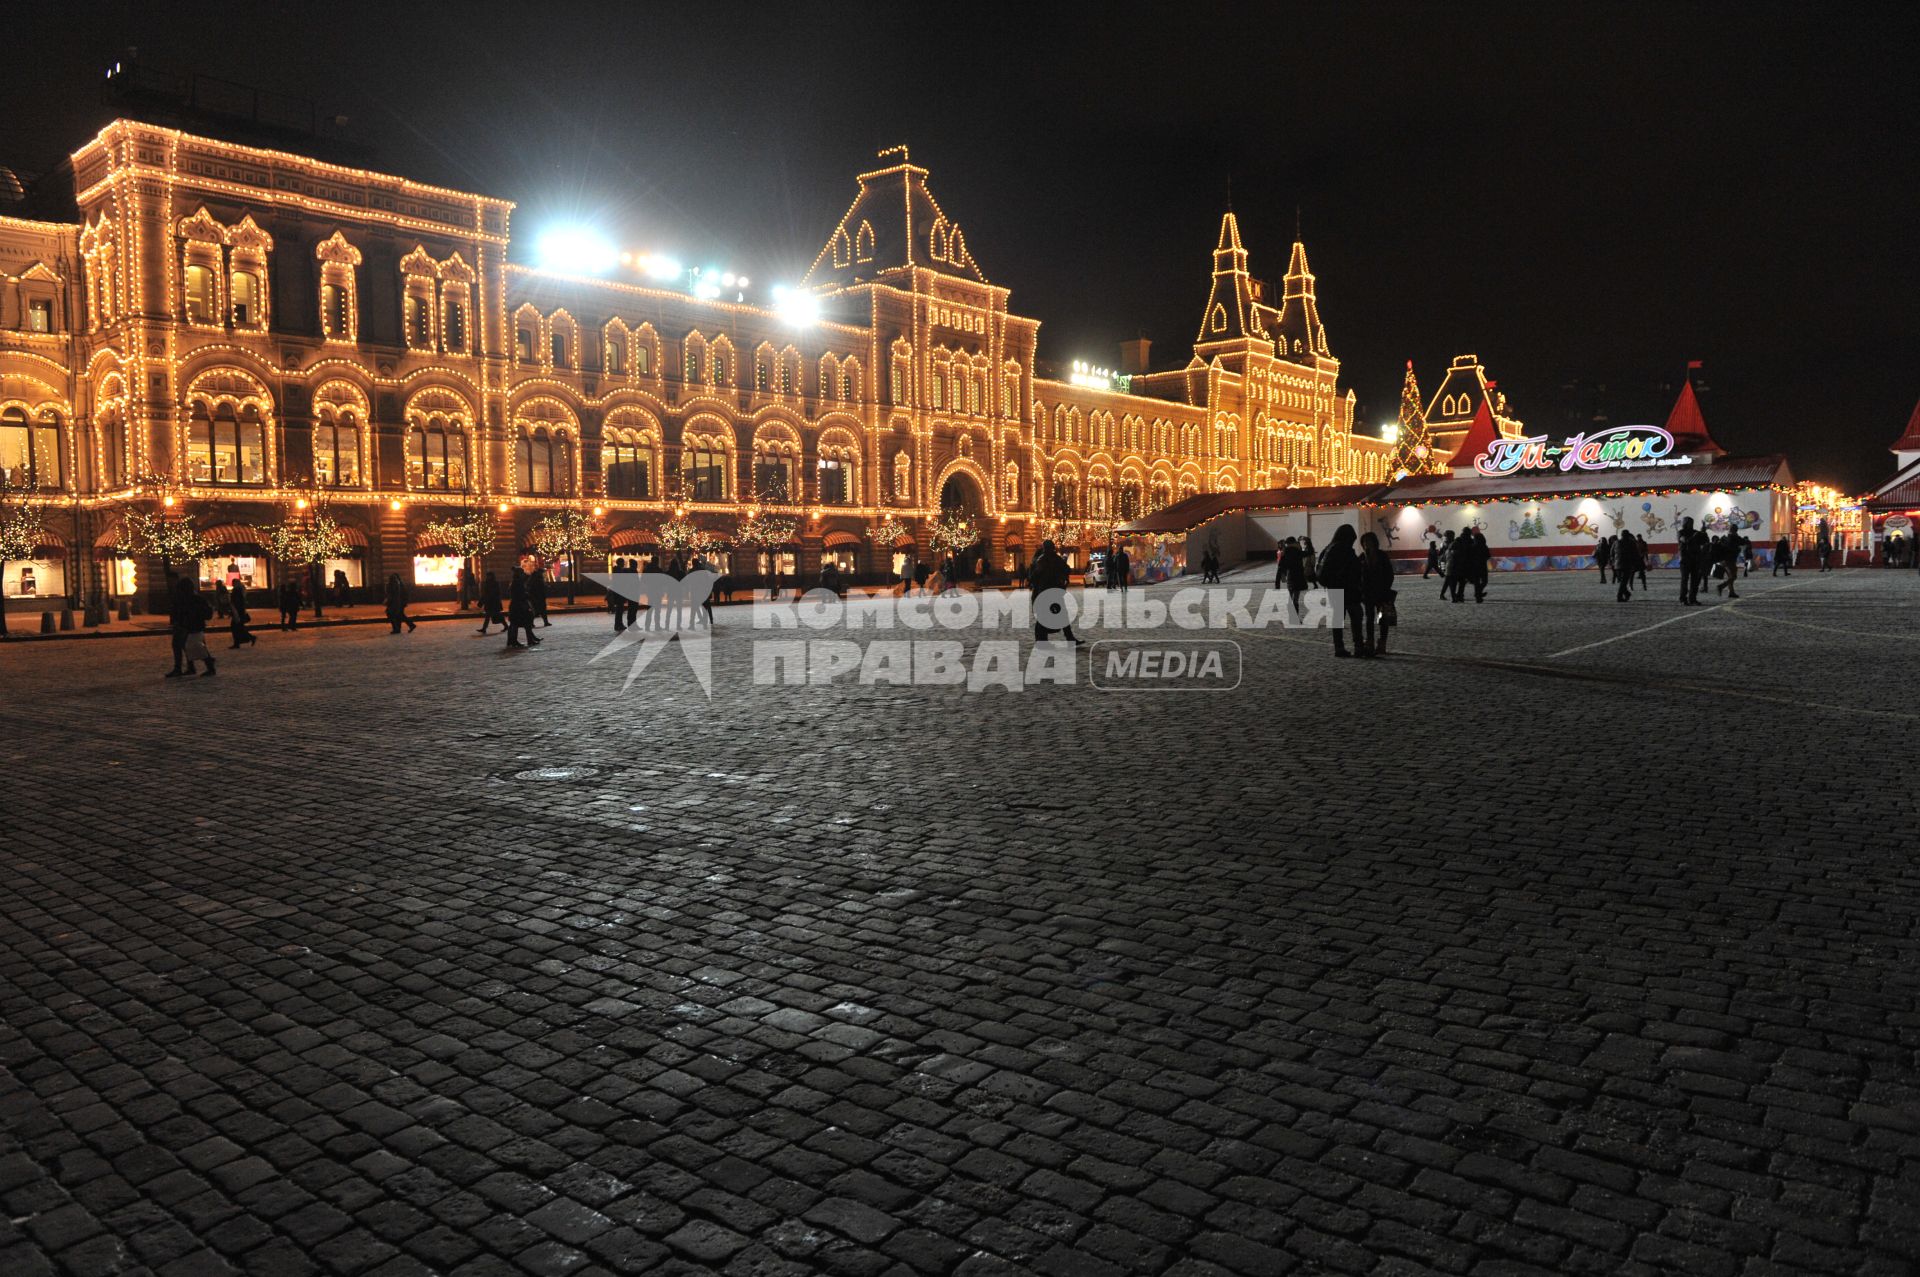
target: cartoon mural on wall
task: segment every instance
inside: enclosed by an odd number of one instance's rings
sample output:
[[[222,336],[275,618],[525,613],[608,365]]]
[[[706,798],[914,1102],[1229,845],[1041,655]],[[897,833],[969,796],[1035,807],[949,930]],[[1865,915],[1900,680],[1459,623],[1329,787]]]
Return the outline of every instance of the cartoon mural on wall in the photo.
[[[1647,534],[1653,534],[1665,531],[1668,525],[1664,519],[1654,514],[1651,501],[1641,503],[1642,519],[1645,525]]]
[[[1571,537],[1598,539],[1604,534],[1592,520],[1591,516],[1585,513],[1576,513],[1562,518],[1554,529]]]
[[[1537,511],[1524,515],[1518,520],[1509,520],[1509,535],[1516,540],[1544,539],[1547,535],[1548,530],[1543,516]]]
[[[1626,520],[1625,507],[1617,507],[1606,515],[1611,522],[1613,531],[1617,533],[1623,528]]]

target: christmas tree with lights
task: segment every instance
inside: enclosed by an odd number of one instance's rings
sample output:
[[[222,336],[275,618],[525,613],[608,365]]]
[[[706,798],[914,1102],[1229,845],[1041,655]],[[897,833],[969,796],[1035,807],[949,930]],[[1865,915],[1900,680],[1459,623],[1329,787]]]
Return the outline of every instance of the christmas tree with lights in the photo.
[[[1399,413],[1398,428],[1392,462],[1395,478],[1400,477],[1440,472],[1443,467],[1435,454],[1422,407],[1420,392],[1410,360],[1404,378]]]

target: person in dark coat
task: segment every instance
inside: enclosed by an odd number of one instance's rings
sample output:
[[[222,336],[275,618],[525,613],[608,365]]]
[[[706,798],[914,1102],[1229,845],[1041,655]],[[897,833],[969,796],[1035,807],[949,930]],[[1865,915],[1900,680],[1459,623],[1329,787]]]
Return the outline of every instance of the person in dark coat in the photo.
[[[1473,544],[1472,558],[1474,574],[1471,579],[1474,587],[1476,603],[1483,602],[1489,583],[1489,577],[1492,554],[1483,530],[1476,525],[1468,530],[1468,536]]]
[[[1376,533],[1369,531],[1360,537],[1360,565],[1362,580],[1361,590],[1365,621],[1365,639],[1358,649],[1362,656],[1385,656],[1388,649],[1388,634],[1394,623],[1395,614],[1394,603],[1397,593],[1393,583],[1395,574],[1391,558],[1382,551]]]
[[[302,603],[301,587],[297,578],[289,574],[282,582],[278,590],[278,606],[280,618],[280,630],[285,631],[296,631],[298,627],[298,618]]]
[[[1285,588],[1288,592],[1293,612],[1297,616],[1300,611],[1300,600],[1307,586],[1305,554],[1297,538],[1290,536],[1284,542],[1279,554],[1276,577],[1276,588]]]
[[[548,586],[544,567],[536,567],[528,577],[528,592],[534,616],[545,627],[551,627],[551,622],[548,616]]]
[[[1444,576],[1441,558],[1441,542],[1428,539],[1426,549],[1426,561],[1422,575],[1423,579],[1427,579],[1436,572],[1440,572]]]
[[[1777,540],[1774,548],[1771,575],[1791,575],[1792,546],[1789,538],[1783,534]]]
[[[1449,597],[1452,589],[1453,565],[1457,556],[1458,546],[1455,531],[1447,530],[1437,549],[1436,566],[1442,577],[1441,598]]]
[[[216,670],[215,661],[206,647],[205,634],[207,623],[214,613],[211,604],[199,593],[196,579],[184,574],[176,577],[169,600],[169,625],[175,666],[166,677],[186,677],[195,675],[195,662],[204,660],[206,668],[201,676],[215,676]]]
[[[1474,540],[1469,531],[1461,534],[1453,540],[1451,549],[1446,558],[1447,567],[1441,595],[1456,603],[1463,603],[1466,585],[1475,577],[1475,549]]]
[[[222,619],[230,619],[231,611],[230,596],[225,579],[215,579],[212,601],[216,617]]]
[[[1309,587],[1314,587],[1320,584],[1317,574],[1318,570],[1318,558],[1315,546],[1310,536],[1303,535],[1300,539],[1305,573]]]
[[[1616,585],[1616,601],[1630,601],[1632,580],[1638,567],[1639,547],[1631,534],[1623,534],[1619,539],[1613,560],[1614,578]]]
[[[463,611],[467,610],[474,598],[474,581],[473,574],[468,566],[463,563],[458,570],[458,610]]]
[[[1644,536],[1630,534],[1626,539],[1634,540],[1636,547],[1636,570],[1642,590],[1651,589],[1647,576],[1647,570],[1652,560],[1651,550]]]
[[[1738,576],[1741,558],[1747,539],[1731,529],[1718,545],[1718,560],[1724,569],[1724,575],[1714,587],[1716,594],[1725,591],[1729,600],[1739,598],[1735,585]]]
[[[229,628],[232,649],[237,649],[244,645],[257,645],[257,638],[248,627],[250,622],[249,597],[244,582],[236,578],[229,594],[230,621]]]
[[[390,575],[384,589],[385,614],[390,624],[392,634],[399,634],[403,623],[409,633],[417,629],[417,623],[407,616],[408,591],[396,572]]]
[[[1078,645],[1084,642],[1075,635],[1069,622],[1057,631],[1046,626],[1043,621],[1051,618],[1043,617],[1040,597],[1048,591],[1057,590],[1064,596],[1071,579],[1071,569],[1065,559],[1059,554],[1053,540],[1044,540],[1029,569],[1029,589],[1034,612],[1033,621],[1036,642],[1049,641],[1051,635],[1057,632],[1067,641]]]
[[[1364,575],[1359,556],[1355,550],[1356,532],[1351,524],[1337,528],[1329,545],[1322,553],[1316,570],[1320,586],[1330,592],[1339,591],[1339,597],[1331,599],[1336,609],[1332,631],[1335,655],[1342,658],[1352,655],[1347,648],[1342,631],[1342,619],[1351,630],[1356,650],[1363,649],[1364,603]]]
[[[616,581],[608,586],[606,594],[606,606],[612,617],[615,634],[623,633],[626,627],[625,616],[626,600],[615,587],[625,583]],[[609,573],[616,578],[628,573],[628,561],[624,558],[615,558]]]
[[[1109,584],[1117,584],[1117,588],[1124,594],[1128,591],[1130,582],[1131,560],[1124,547],[1116,547],[1109,560]]]
[[[1820,565],[1819,571],[1823,573],[1830,571],[1833,546],[1830,525],[1824,517],[1817,522],[1816,531],[1816,550]]]
[[[1604,537],[1599,539],[1593,555],[1594,560],[1598,567],[1600,578],[1603,584],[1607,582],[1608,576],[1608,569],[1613,553],[1612,539]]]
[[[482,625],[477,633],[481,635],[488,633],[489,626],[496,623],[505,626],[507,622],[502,609],[502,591],[497,576],[492,570],[487,570],[480,586],[479,599],[482,616]]]
[[[507,624],[509,639],[506,646],[511,649],[538,646],[542,641],[533,634],[535,612],[532,600],[529,575],[522,569],[515,566],[510,579]],[[524,645],[518,641],[519,632],[525,630],[526,641]]]
[[[1691,516],[1684,516],[1677,532],[1677,539],[1680,573],[1680,602],[1684,605],[1694,605],[1697,601],[1697,571],[1700,549],[1695,539],[1694,523]]]

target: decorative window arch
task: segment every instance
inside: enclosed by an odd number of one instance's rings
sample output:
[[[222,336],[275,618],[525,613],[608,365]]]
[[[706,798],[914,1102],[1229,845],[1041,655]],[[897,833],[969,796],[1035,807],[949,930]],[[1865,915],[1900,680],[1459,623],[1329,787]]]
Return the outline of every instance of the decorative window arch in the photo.
[[[710,349],[710,384],[720,388],[733,386],[736,366],[735,354],[731,341],[724,333],[714,339]]]
[[[471,478],[469,440],[475,418],[472,408],[459,394],[440,386],[419,391],[409,402],[404,415],[408,424],[407,447],[407,481],[410,490],[441,491],[467,491]]]
[[[753,355],[753,391],[761,394],[770,393],[774,382],[775,355],[771,344],[763,341],[755,349]]]
[[[822,430],[816,442],[816,498],[822,505],[839,505],[854,504],[861,489],[859,481],[860,446],[854,432],[846,427],[835,425]]]
[[[1010,509],[1019,506],[1019,487],[1021,475],[1020,467],[1017,462],[1009,461],[1004,465],[1002,474],[1003,490],[1003,506]]]
[[[753,499],[780,504],[798,504],[806,499],[799,468],[802,452],[800,436],[792,426],[780,421],[765,421],[755,429],[752,441],[752,493]]]
[[[682,380],[691,384],[702,384],[706,381],[709,369],[707,362],[707,340],[697,331],[692,331],[683,340]]]
[[[357,302],[357,271],[362,262],[362,253],[337,232],[316,246],[320,277],[320,319],[323,336],[329,341],[351,343],[357,340],[358,307]]]
[[[844,227],[836,228],[832,241],[832,262],[837,269],[850,265],[853,257],[852,246]]]
[[[683,429],[680,456],[680,466],[683,478],[683,490],[690,500],[706,502],[724,501],[732,497],[735,488],[733,460],[735,445],[731,430],[723,423],[709,419],[703,419]]]
[[[929,233],[929,249],[931,257],[935,260],[944,260],[947,256],[947,234],[945,218],[941,217],[935,220]]]
[[[634,369],[637,376],[656,379],[660,374],[659,337],[651,323],[643,322],[635,332],[634,349]]]
[[[439,315],[441,344],[446,353],[465,354],[471,350],[472,308],[472,290],[476,275],[457,252],[440,264],[439,271],[441,281]]]
[[[115,269],[116,251],[116,227],[112,219],[104,215],[84,227],[79,238],[79,245],[85,267],[84,287],[89,329],[95,330],[114,321],[119,314]]]
[[[221,327],[226,309],[223,261],[227,230],[203,206],[178,224],[182,278],[181,317],[184,322],[199,327]]]
[[[440,268],[423,247],[417,245],[399,263],[402,280],[402,326],[405,345],[413,351],[435,351],[437,343],[436,305]]]
[[[856,262],[863,263],[874,261],[875,252],[875,236],[871,223],[863,219],[857,230],[854,243]]]
[[[336,380],[324,384],[313,393],[313,431],[314,481],[323,487],[363,488],[371,480],[366,462],[369,418],[367,398],[358,387],[349,382]]]
[[[537,366],[542,358],[541,341],[542,318],[539,311],[530,303],[524,303],[514,311],[511,323],[513,361],[523,367]]]
[[[540,396],[517,405],[513,412],[513,490],[523,496],[572,496],[577,489],[576,469],[578,425],[571,410],[557,399]]]
[[[579,367],[579,332],[578,325],[569,312],[563,308],[555,311],[547,317],[546,328],[548,338],[545,348],[546,362],[549,367],[564,370]]]
[[[839,400],[846,403],[861,403],[863,388],[861,363],[857,356],[849,355],[840,365],[837,389]]]
[[[265,485],[272,478],[271,431],[272,399],[262,385],[246,372],[225,367],[200,374],[189,387],[185,397],[189,416],[186,455],[188,481],[195,484],[253,486]]]
[[[799,395],[801,385],[801,357],[799,351],[793,345],[788,345],[781,352],[778,363],[777,376],[777,386],[779,394],[790,397]]]
[[[61,409],[50,403],[30,404],[20,398],[0,402],[0,482],[27,490],[52,491],[62,488],[65,418]]]
[[[832,398],[844,401],[845,396],[840,394],[839,380],[840,362],[836,356],[829,352],[820,357],[818,365],[818,381],[823,399]]]
[[[604,326],[602,336],[602,369],[610,377],[625,377],[628,373],[630,362],[631,334],[622,320],[616,317]]]
[[[232,325],[239,329],[265,331],[269,321],[268,263],[273,244],[272,238],[254,222],[250,214],[226,232],[229,246],[228,311]]]
[[[655,485],[659,474],[661,433],[656,423],[637,408],[622,406],[610,410],[602,426],[601,443],[602,488],[606,497],[613,500],[650,500],[656,496]]]
[[[897,406],[910,406],[912,402],[912,377],[911,370],[913,354],[911,345],[903,340],[896,340],[891,346],[889,352],[889,378],[890,402]]]

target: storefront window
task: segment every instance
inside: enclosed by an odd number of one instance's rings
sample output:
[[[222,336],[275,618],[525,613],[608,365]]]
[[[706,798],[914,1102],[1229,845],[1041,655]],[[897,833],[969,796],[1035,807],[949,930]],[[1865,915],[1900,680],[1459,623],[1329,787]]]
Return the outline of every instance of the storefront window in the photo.
[[[6,598],[33,598],[50,599],[62,597],[66,594],[65,563],[60,560],[15,560],[6,562],[4,569],[4,586],[0,587]]]
[[[259,484],[265,482],[264,429],[256,409],[248,405],[237,417],[232,405],[222,404],[210,418],[206,404],[195,404],[190,424],[189,441],[190,472],[194,482],[220,484]]]
[[[849,545],[823,549],[822,554],[822,568],[830,564],[838,571],[844,573],[851,573],[857,570],[855,549]]]
[[[127,597],[137,593],[138,577],[136,563],[131,559],[115,557],[107,561],[105,566],[108,593],[115,597]]]
[[[336,574],[344,574],[348,587],[357,589],[364,585],[364,568],[361,560],[352,558],[327,560],[321,565],[323,578],[330,588],[335,584]]]
[[[223,582],[230,588],[237,582],[243,584],[250,590],[263,587],[268,583],[267,560],[263,557],[240,555],[225,555],[199,561],[199,581],[203,588],[210,588],[216,582]]]
[[[457,556],[439,555],[416,555],[414,559],[414,584],[425,586],[452,586],[458,584],[462,561]]]

